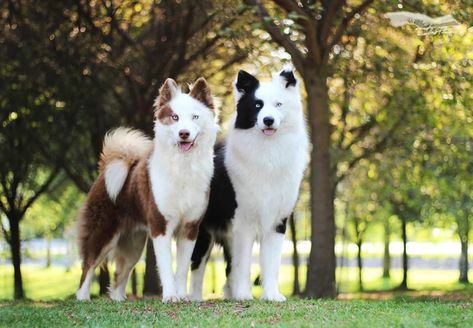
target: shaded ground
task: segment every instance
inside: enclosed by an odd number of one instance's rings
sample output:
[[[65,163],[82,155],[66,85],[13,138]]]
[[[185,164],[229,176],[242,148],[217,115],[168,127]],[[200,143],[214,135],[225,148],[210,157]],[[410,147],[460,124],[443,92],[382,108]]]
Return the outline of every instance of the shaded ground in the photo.
[[[472,303],[468,301],[417,300],[409,298],[377,301],[356,300],[352,301],[314,300],[290,300],[284,303],[214,301],[199,303],[162,304],[159,300],[147,299],[117,303],[102,299],[84,303],[73,301],[47,302],[0,302],[0,326],[68,327],[73,326],[110,327],[152,326],[167,327],[183,326],[181,327],[267,327],[276,325],[282,327],[307,327],[320,326],[343,327],[440,327],[473,327],[473,310]]]
[[[395,290],[381,291],[373,291],[350,293],[341,293],[338,298],[341,300],[400,300],[423,301],[430,301],[428,302],[437,301],[441,302],[448,301],[460,301],[473,302],[473,287],[469,286],[464,289],[460,290],[447,291],[443,290],[417,290],[399,291]]]

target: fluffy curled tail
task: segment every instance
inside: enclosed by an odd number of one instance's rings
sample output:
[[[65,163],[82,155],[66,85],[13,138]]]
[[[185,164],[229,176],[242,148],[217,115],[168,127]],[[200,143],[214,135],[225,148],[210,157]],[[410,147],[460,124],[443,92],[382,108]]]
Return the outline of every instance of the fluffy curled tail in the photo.
[[[152,148],[152,141],[141,132],[139,131],[127,128],[118,128],[108,132],[104,139],[103,148],[99,163],[99,171],[104,173],[105,182],[108,195],[112,201],[115,201],[125,182],[131,166],[138,160],[149,153]]]

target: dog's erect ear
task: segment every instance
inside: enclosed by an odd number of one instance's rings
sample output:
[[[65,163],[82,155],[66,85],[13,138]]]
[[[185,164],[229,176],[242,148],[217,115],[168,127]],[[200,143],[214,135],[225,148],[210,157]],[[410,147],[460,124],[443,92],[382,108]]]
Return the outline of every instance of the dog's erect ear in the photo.
[[[259,83],[258,79],[252,75],[241,69],[238,73],[237,78],[235,82],[235,86],[236,92],[241,94],[244,93],[249,93],[258,87]]]
[[[189,95],[202,103],[213,111],[214,109],[214,103],[210,88],[206,80],[202,77],[199,77],[193,85]]]
[[[179,91],[179,88],[176,82],[171,78],[167,78],[166,80],[161,87],[159,91],[159,96],[156,102],[155,101],[155,105],[159,106],[169,102]]]
[[[285,68],[280,72],[279,77],[282,81],[284,84],[285,88],[292,87],[296,86],[297,82],[297,81],[294,75],[292,68]]]

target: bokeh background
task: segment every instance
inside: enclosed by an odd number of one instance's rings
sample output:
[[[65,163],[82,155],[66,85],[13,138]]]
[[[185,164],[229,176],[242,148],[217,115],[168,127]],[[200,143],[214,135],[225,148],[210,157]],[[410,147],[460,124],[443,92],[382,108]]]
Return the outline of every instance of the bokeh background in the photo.
[[[75,238],[77,211],[97,173],[97,162],[105,132],[120,125],[141,129],[152,136],[153,103],[161,83],[169,76],[185,85],[204,75],[220,103],[221,138],[225,135],[228,119],[234,110],[232,82],[238,70],[242,68],[265,79],[291,61],[297,70],[311,134],[311,164],[302,185],[300,198],[286,233],[280,278],[283,294],[316,297],[386,297],[401,290],[428,296],[452,292],[472,296],[469,261],[473,200],[473,31],[470,27],[473,10],[471,1],[354,1],[285,1],[99,0],[53,1],[9,0],[0,2],[0,294],[0,299],[25,298],[42,300],[71,298],[78,286],[80,271]],[[148,246],[129,283],[129,295],[160,295],[152,247]],[[435,26],[418,23],[394,28],[384,14],[399,11],[417,12],[434,17],[452,14],[459,26]],[[215,249],[206,273],[205,290],[206,297],[221,297],[224,273],[221,250]],[[106,293],[114,267],[106,263],[98,272],[92,294]],[[254,293],[258,296],[258,248],[254,247]]]

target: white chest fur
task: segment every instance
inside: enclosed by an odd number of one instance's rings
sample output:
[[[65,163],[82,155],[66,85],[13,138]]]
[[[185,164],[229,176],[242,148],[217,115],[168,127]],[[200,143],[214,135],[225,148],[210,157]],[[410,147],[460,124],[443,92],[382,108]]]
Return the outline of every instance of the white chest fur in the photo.
[[[206,210],[211,179],[213,172],[213,151],[211,147],[194,149],[188,153],[184,153],[180,152],[176,149],[167,149],[163,147],[156,146],[154,151],[148,162],[151,186],[154,198],[160,211],[167,220],[173,220],[189,222],[195,221],[200,219]]]
[[[280,131],[270,137],[265,136],[258,130],[234,130],[230,132],[227,145],[225,163],[231,180],[235,190],[238,205],[236,217],[247,220],[251,223],[258,222],[258,230],[263,231],[272,228],[275,222],[290,215],[297,200],[300,185],[307,162],[308,140],[304,129],[302,125],[299,129],[284,132]]]

